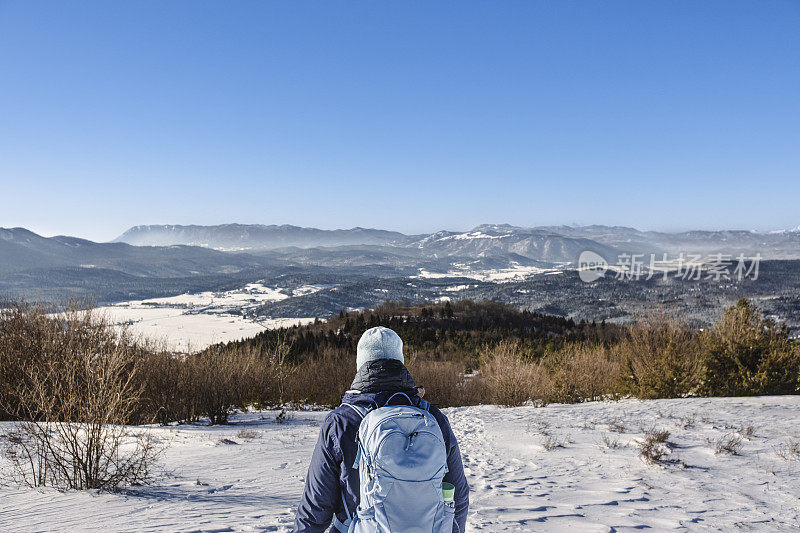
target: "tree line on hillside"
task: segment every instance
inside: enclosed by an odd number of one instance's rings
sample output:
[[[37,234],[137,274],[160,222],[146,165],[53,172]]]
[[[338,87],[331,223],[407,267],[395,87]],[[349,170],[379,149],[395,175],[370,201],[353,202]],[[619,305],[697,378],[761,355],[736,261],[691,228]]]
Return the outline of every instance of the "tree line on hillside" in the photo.
[[[415,305],[405,302],[387,302],[371,310],[348,312],[344,310],[330,319],[290,329],[264,331],[249,339],[229,343],[224,346],[229,349],[254,349],[260,351],[269,351],[281,344],[288,344],[287,361],[293,364],[311,361],[326,353],[339,353],[343,357],[354,357],[358,339],[365,330],[377,326],[384,326],[395,330],[403,340],[405,351],[425,360],[454,362],[464,364],[467,371],[478,368],[482,351],[501,342],[514,341],[522,358],[535,359],[568,343],[581,342],[609,343],[615,341],[625,329],[617,325],[582,321],[577,323],[572,319],[522,310],[508,304],[485,301],[459,300],[461,301]]]

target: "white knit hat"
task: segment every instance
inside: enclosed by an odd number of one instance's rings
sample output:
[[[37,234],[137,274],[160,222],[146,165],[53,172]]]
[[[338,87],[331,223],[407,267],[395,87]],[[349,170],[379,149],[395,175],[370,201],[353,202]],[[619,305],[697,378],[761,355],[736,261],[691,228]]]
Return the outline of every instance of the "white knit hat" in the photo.
[[[386,327],[379,326],[369,329],[364,332],[359,341],[357,347],[357,370],[366,362],[378,359],[394,359],[404,363],[403,346],[403,342],[396,332]]]

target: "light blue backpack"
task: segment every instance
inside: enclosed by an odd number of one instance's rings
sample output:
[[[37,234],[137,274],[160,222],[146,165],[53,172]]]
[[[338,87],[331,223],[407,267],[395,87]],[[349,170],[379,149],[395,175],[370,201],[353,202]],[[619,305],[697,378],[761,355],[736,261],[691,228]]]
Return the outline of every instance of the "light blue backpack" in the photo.
[[[389,406],[373,409],[346,403],[362,417],[357,436],[357,455],[354,467],[359,470],[360,488],[360,501],[357,511],[351,514],[344,502],[345,510],[350,518],[343,523],[335,519],[334,525],[342,533],[452,533],[454,521],[454,506],[444,503],[441,486],[443,477],[447,471],[447,454],[442,432],[434,416],[428,412],[429,404],[423,400],[420,408],[414,406],[408,396],[397,392],[386,403],[399,394],[408,399],[410,406]]]

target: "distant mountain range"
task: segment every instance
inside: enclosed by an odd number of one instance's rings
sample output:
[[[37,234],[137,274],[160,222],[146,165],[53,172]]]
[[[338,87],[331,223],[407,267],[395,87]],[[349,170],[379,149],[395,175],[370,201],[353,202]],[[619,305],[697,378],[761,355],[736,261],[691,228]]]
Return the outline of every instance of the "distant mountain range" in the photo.
[[[587,238],[631,253],[653,253],[664,252],[675,254],[682,252],[691,253],[723,253],[737,255],[741,253],[752,256],[759,252],[765,259],[800,259],[800,229],[761,232],[742,230],[725,230],[713,231],[697,230],[673,233],[649,231],[642,231],[629,227],[592,225],[590,226],[552,226],[537,228],[566,236]]]
[[[108,269],[143,277],[166,277],[230,273],[248,268],[267,266],[268,262],[265,258],[244,254],[230,254],[216,250],[189,246],[134,246],[124,243],[99,243],[74,237],[60,236],[46,238],[23,228],[0,229],[0,274],[36,269],[48,269],[66,267],[74,267],[88,269]]]
[[[401,233],[389,231],[356,227],[351,229],[325,230],[287,225],[259,225],[226,224],[213,226],[185,225],[154,225],[136,226],[130,229],[113,241],[139,246],[159,246],[182,245],[204,247],[228,251],[251,250],[262,250],[289,247],[310,248],[355,245],[384,245],[404,243],[412,238]]]
[[[580,253],[588,249],[615,263],[620,253],[668,253],[674,258],[679,252],[761,255],[763,259],[800,259],[800,230],[763,233],[748,231],[691,231],[679,233],[652,232],[617,226],[549,226],[525,228],[504,224],[479,226],[465,232],[443,231],[421,235],[406,235],[398,232],[361,228],[326,230],[293,226],[228,224],[217,226],[135,226],[110,243],[99,243],[74,237],[43,237],[23,228],[0,229],[0,295],[52,301],[74,296],[90,296],[101,302],[147,298],[200,290],[225,290],[263,279],[283,280],[300,276],[305,284],[335,279],[334,286],[318,293],[313,299],[328,302],[313,310],[355,307],[385,297],[414,297],[423,285],[453,288],[479,280],[493,286],[493,280],[523,280],[539,274],[561,272],[573,268]],[[479,293],[483,297],[514,301],[506,285]],[[279,304],[287,308],[297,301]]]
[[[174,225],[138,226],[130,229],[113,241],[139,246],[166,246],[177,245],[196,246],[223,251],[241,251],[256,252],[289,248],[323,248],[377,246],[389,248],[397,253],[424,258],[456,257],[479,258],[511,254],[536,261],[559,263],[575,261],[582,250],[591,250],[608,257],[615,256],[617,252],[614,248],[585,238],[560,235],[547,230],[516,228],[509,226],[481,226],[469,232],[442,231],[427,235],[410,235],[384,230],[360,228],[329,230],[284,225],[278,226],[228,224],[216,226],[178,226]]]
[[[536,261],[557,262],[574,262],[582,250],[592,250],[608,258],[615,257],[620,253],[714,253],[754,255],[759,252],[766,259],[800,259],[800,231],[795,229],[764,233],[741,230],[666,232],[642,231],[630,227],[593,225],[587,226],[546,226],[525,228],[504,224],[482,225],[466,232],[441,231],[426,235],[406,235],[398,232],[361,228],[330,230],[292,226],[227,224],[216,226],[185,226],[165,225],[135,226],[113,241],[140,246],[163,246],[178,245],[197,246],[226,251],[261,251],[288,247],[307,248],[369,245],[415,249],[426,255],[437,257],[484,257],[496,254],[516,254]]]

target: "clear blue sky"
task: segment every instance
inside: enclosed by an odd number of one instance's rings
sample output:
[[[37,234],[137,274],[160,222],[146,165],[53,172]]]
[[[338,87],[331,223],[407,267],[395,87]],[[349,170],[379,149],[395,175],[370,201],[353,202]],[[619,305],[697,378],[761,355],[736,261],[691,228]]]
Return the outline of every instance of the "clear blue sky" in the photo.
[[[800,1],[708,1],[425,1],[49,2],[0,0],[0,226],[23,226],[47,235],[70,234],[100,240],[112,239],[131,225],[161,223],[287,223],[325,228],[367,226],[413,232],[467,228],[487,221],[522,225],[577,223],[623,224],[648,229],[722,228],[767,229],[798,226],[800,215]]]

